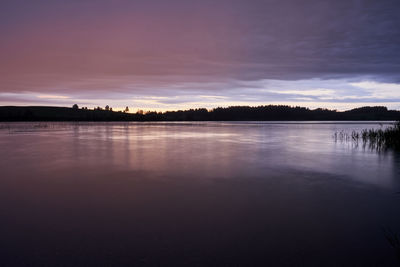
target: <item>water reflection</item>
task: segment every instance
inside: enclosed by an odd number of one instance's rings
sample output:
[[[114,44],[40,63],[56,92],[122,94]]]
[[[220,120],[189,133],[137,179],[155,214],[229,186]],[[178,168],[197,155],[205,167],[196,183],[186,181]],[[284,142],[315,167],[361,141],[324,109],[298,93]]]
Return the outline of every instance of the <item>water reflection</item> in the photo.
[[[330,265],[393,265],[396,260],[381,231],[383,225],[399,232],[400,220],[398,213],[399,196],[394,193],[399,191],[400,155],[392,152],[381,153],[333,141],[332,134],[336,131],[381,127],[377,124],[256,123],[252,122],[236,123],[208,122],[204,123],[48,123],[43,125],[20,123],[3,124],[0,128],[1,167],[0,192],[0,211],[2,218],[0,225],[0,248],[4,253],[3,262],[12,266],[53,265],[77,266],[100,265],[238,265],[242,266],[289,265],[323,266]]]
[[[3,124],[1,131],[3,146],[10,146],[10,153],[14,153],[11,148],[15,146],[14,142],[25,143],[33,139],[36,144],[29,143],[33,148],[20,147],[27,154],[35,152],[40,156],[34,160],[40,162],[40,157],[53,153],[60,152],[52,159],[63,161],[66,167],[70,164],[82,167],[99,165],[126,170],[137,170],[188,176],[193,171],[203,173],[206,178],[241,176],[258,176],[262,173],[274,172],[283,174],[296,171],[306,171],[343,176],[350,181],[373,184],[389,188],[397,185],[398,159],[392,152],[382,153],[366,149],[351,142],[335,142],[331,137],[334,132],[355,130],[382,126],[378,123],[370,125],[356,124],[296,123],[291,124],[277,123],[227,123],[206,123],[51,123],[31,124],[25,123]],[[27,157],[27,161],[33,160]]]

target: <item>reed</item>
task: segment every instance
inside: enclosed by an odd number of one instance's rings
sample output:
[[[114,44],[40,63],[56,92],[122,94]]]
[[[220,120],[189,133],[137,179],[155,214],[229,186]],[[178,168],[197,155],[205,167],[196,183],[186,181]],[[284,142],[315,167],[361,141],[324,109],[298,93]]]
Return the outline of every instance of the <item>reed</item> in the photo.
[[[343,131],[334,133],[334,140],[344,141],[349,142],[347,141],[352,141],[357,143],[362,141],[363,145],[368,147],[372,149],[381,150],[392,149],[396,150],[400,150],[400,120],[393,125],[385,129],[365,129],[360,132],[354,131],[350,134]]]
[[[384,228],[383,230],[385,238],[387,240],[394,251],[400,265],[400,236],[399,234],[394,232],[389,228]]]

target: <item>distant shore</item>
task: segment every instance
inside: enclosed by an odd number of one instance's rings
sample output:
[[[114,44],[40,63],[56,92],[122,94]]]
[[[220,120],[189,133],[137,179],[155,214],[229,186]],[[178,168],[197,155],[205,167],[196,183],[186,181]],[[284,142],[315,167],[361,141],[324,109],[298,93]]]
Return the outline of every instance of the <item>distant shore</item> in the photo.
[[[76,106],[72,108],[66,107],[26,106],[0,106],[0,121],[103,121],[393,121],[400,120],[400,111],[390,110],[383,106],[369,107],[364,107],[343,111],[330,110],[321,108],[312,110],[304,107],[294,107],[279,105],[257,106],[256,107],[244,106],[238,106],[223,108],[216,108],[211,110],[203,109],[196,109],[160,112],[143,112],[131,113],[98,108],[93,110],[85,108],[81,109]]]

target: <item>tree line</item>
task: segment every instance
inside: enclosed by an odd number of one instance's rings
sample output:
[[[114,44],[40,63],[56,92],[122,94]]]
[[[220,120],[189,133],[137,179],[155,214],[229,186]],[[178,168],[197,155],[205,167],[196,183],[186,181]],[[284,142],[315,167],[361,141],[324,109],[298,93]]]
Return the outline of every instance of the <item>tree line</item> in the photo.
[[[282,105],[270,105],[253,107],[247,106],[243,106],[221,107],[209,110],[204,108],[163,112],[149,111],[145,112],[140,110],[135,113],[129,113],[129,107],[117,112],[107,105],[105,108],[96,107],[93,111],[85,107],[80,108],[75,104],[72,108],[60,107],[0,107],[0,121],[103,121],[289,121],[334,121],[365,120],[400,120],[400,111],[393,110],[389,110],[385,107],[380,106],[374,107],[365,107],[353,109],[346,111],[341,111],[325,109],[321,108],[312,110],[304,107],[294,107]]]

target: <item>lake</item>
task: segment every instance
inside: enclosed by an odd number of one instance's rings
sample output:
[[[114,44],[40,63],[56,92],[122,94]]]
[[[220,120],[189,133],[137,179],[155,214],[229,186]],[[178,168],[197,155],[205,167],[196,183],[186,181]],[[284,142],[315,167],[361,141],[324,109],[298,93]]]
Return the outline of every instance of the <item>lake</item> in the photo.
[[[389,123],[367,122],[330,123],[326,122],[177,122],[142,123],[0,123],[0,266],[296,266],[395,266],[399,264],[394,251],[385,237],[384,229],[400,233],[400,154],[392,151],[377,151],[353,142],[343,142],[332,137],[335,132],[387,127]]]

